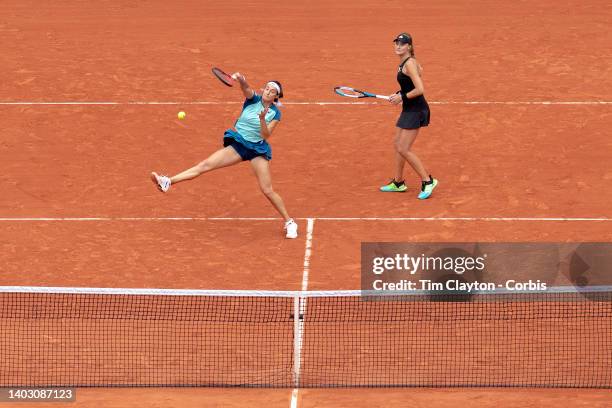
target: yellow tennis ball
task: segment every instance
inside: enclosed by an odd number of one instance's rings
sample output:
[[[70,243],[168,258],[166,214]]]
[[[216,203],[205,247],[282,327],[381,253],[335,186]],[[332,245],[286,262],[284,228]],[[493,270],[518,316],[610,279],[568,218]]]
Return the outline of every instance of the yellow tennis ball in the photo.
[[[182,111],[181,110],[178,114],[178,119],[181,120],[185,119],[186,115],[186,113]]]

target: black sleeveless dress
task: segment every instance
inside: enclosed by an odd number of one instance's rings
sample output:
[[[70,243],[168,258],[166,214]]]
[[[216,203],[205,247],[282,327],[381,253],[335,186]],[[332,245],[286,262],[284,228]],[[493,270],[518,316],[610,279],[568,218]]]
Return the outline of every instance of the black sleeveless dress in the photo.
[[[397,128],[408,129],[416,129],[422,127],[428,126],[430,119],[430,111],[429,106],[424,96],[420,94],[418,97],[407,99],[406,94],[415,88],[411,78],[402,71],[404,64],[412,57],[409,57],[399,65],[397,76],[397,80],[400,85],[401,89],[402,102],[403,108],[399,118],[396,124]]]

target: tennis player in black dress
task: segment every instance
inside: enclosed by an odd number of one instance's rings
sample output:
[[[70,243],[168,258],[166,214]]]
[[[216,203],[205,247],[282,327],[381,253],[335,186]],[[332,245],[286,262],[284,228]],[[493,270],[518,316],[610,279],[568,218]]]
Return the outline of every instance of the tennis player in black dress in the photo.
[[[395,51],[401,62],[398,68],[397,79],[400,85],[400,91],[390,96],[390,104],[402,104],[402,111],[396,125],[397,131],[395,140],[396,158],[396,173],[394,179],[388,184],[379,189],[384,192],[403,192],[407,190],[404,180],[403,173],[405,162],[408,162],[421,179],[421,190],[418,196],[419,199],[428,199],[439,182],[429,174],[416,154],[411,149],[421,127],[429,126],[430,112],[429,106],[424,96],[424,86],[421,78],[422,68],[415,57],[412,37],[406,33],[401,33],[394,39]]]

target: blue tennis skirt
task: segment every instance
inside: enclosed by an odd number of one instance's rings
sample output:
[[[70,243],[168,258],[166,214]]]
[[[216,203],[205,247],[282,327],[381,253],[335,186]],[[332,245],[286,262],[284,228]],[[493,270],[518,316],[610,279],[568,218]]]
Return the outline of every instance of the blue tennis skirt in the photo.
[[[249,161],[257,157],[262,156],[268,161],[272,159],[272,149],[268,142],[264,140],[257,142],[251,142],[245,139],[237,132],[233,129],[225,130],[223,142],[224,147],[230,146],[236,150],[236,151],[241,157],[243,161]]]

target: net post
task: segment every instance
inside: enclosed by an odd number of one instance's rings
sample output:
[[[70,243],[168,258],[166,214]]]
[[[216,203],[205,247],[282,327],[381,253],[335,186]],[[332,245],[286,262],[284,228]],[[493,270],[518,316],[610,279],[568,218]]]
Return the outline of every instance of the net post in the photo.
[[[300,297],[298,293],[294,297],[294,309],[293,313],[294,323],[294,339],[293,362],[293,379],[294,387],[297,388],[299,387],[300,377],[301,353],[302,335],[302,328],[300,316]]]

